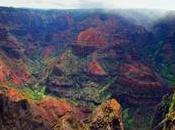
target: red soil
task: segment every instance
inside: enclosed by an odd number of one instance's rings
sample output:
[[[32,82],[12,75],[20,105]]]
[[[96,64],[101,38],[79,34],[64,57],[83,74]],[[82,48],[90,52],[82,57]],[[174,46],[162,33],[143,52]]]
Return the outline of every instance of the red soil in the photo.
[[[4,84],[9,81],[13,81],[11,82],[17,85],[21,85],[24,82],[29,80],[30,77],[28,72],[24,65],[19,65],[21,66],[17,69],[13,69],[2,60],[4,59],[0,59],[0,83],[3,84]]]
[[[105,34],[100,30],[96,28],[92,28],[92,27],[88,29],[79,33],[77,40],[78,45],[87,46],[102,47],[103,47],[107,46],[107,41],[108,43],[106,36],[105,38]]]
[[[88,72],[93,75],[97,75],[102,76],[107,75],[107,74],[103,68],[102,67],[97,61],[94,60],[89,63],[88,64]]]
[[[135,88],[142,89],[140,88],[146,89],[151,88],[149,89],[154,89],[158,88],[158,90],[161,86],[161,83],[158,78],[150,68],[142,64],[138,63],[135,63],[131,64],[124,64],[121,68],[121,72],[123,76],[124,77],[119,77],[119,79],[121,83],[121,84],[130,86]]]

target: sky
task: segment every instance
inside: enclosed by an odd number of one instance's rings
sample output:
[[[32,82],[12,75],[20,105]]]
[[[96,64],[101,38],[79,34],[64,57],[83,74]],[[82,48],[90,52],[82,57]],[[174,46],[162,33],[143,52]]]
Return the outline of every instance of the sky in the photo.
[[[175,10],[175,0],[0,0],[0,6],[13,7],[22,7],[33,8],[52,9],[68,9],[87,8],[100,8],[108,9],[127,8],[136,8],[155,9],[160,9],[171,10]]]

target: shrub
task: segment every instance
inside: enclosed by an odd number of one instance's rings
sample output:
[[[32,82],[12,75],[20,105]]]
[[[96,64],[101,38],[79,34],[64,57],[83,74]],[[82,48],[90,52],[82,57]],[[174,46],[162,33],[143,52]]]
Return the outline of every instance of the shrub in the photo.
[[[33,100],[38,100],[42,99],[45,95],[44,96],[45,91],[45,87],[41,87],[34,90],[29,87],[24,87],[24,90],[28,98],[32,99]]]

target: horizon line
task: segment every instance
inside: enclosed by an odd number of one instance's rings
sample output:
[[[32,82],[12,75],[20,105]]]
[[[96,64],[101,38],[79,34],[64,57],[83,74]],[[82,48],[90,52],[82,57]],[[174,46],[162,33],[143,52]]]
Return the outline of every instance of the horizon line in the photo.
[[[47,8],[43,7],[45,8],[39,7],[29,7],[15,6],[1,6],[0,4],[0,8],[9,8],[20,9],[39,10],[143,10],[158,11],[175,11],[175,9],[168,9],[154,8],[136,8],[138,7],[134,8],[120,8],[122,7],[114,8],[61,8],[57,7],[59,8],[54,8],[50,7],[49,9],[49,7]]]

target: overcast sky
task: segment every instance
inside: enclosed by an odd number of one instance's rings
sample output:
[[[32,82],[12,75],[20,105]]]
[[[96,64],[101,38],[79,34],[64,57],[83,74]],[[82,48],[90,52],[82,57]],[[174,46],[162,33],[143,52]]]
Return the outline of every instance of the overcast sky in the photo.
[[[175,10],[175,0],[0,0],[0,6],[17,7],[23,7],[34,8],[38,8],[51,9],[49,8],[63,9],[82,8],[105,8],[109,9],[124,8],[137,8],[156,9],[160,9]]]

